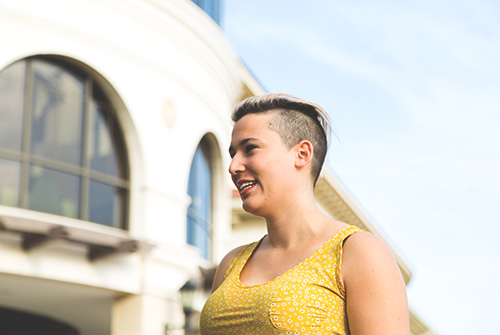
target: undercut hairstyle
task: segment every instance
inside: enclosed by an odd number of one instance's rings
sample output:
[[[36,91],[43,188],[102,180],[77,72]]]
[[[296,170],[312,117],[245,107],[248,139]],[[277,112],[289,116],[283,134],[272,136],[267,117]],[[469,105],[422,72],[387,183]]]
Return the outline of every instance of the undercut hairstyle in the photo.
[[[311,170],[313,185],[315,185],[320,175],[328,149],[328,141],[330,134],[330,121],[327,112],[319,105],[302,99],[298,97],[281,93],[268,94],[250,97],[242,101],[235,106],[232,116],[232,119],[235,123],[247,114],[272,113],[276,114],[270,127],[274,131],[279,134],[286,146],[290,148],[304,140],[311,142],[313,149],[313,156]]]

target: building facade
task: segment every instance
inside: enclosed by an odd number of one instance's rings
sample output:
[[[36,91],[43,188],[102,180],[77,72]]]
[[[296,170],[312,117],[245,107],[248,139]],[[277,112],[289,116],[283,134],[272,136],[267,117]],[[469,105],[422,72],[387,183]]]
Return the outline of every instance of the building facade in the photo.
[[[199,265],[205,267],[225,251],[225,242],[230,238],[229,187],[226,175],[227,157],[221,154],[221,147],[227,147],[231,124],[228,116],[233,106],[245,93],[242,65],[223,37],[218,26],[199,6],[213,10],[215,5],[180,0],[158,1],[1,1],[0,6],[0,182],[0,318],[35,321],[58,330],[49,334],[164,334],[166,330],[182,328],[184,319],[178,290],[190,278],[197,275]],[[199,179],[210,181],[200,189]]]
[[[220,16],[220,1],[158,0],[46,0],[0,0],[0,258],[0,325],[6,333],[29,334],[78,335],[156,335],[184,333],[186,312],[200,310],[206,295],[202,289],[204,277],[210,278],[210,271],[243,232],[250,229],[232,221],[240,215],[231,197],[232,187],[226,172],[230,159],[226,154],[231,130],[230,113],[235,103],[248,96],[264,92],[241,63],[224,38],[217,23]],[[188,309],[183,309],[180,290],[190,279],[199,289]],[[258,224],[253,232],[258,233],[262,226]]]

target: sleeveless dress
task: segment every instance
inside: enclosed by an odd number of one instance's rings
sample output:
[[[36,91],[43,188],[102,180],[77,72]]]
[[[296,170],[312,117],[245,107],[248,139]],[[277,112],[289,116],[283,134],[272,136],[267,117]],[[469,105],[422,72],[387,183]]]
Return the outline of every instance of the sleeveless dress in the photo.
[[[304,334],[316,335],[331,334],[349,334],[345,305],[345,292],[340,277],[344,241],[351,235],[362,230],[354,226],[349,226],[343,228],[333,237],[308,258],[299,264],[273,280],[262,284],[247,286],[240,283],[240,273],[249,258],[260,242],[255,242],[246,246],[233,261],[227,270],[225,279],[218,289],[210,296],[202,310],[200,320],[201,335],[226,335],[291,334],[295,335]]]

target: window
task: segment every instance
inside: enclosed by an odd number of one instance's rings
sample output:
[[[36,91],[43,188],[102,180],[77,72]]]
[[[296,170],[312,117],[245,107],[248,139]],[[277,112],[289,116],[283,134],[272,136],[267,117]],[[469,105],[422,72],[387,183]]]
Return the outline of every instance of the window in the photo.
[[[188,209],[187,222],[187,242],[199,248],[203,257],[208,260],[210,256],[211,242],[212,216],[212,174],[207,145],[202,141],[196,151],[191,165],[188,188],[188,193],[192,200]]]
[[[218,24],[220,24],[220,10],[221,12],[220,0],[191,0],[202,9],[206,13]]]
[[[126,212],[129,184],[123,136],[109,100],[90,75],[55,58],[45,57],[33,57],[16,62],[0,72],[0,151],[0,204],[30,209],[94,222],[115,227],[126,228]]]
[[[0,307],[0,322],[3,334],[9,334],[24,335],[35,334],[68,335],[79,335],[79,333],[76,329],[69,325],[44,316],[29,313],[11,309]]]

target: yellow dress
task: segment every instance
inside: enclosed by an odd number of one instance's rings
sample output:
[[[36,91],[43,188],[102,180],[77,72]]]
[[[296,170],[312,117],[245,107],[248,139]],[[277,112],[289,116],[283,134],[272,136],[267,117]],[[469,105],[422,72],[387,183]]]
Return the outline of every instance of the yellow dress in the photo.
[[[224,282],[208,299],[201,313],[200,325],[201,335],[218,335],[243,334],[247,335],[268,334],[308,334],[312,335],[335,334],[349,334],[345,306],[345,292],[340,277],[343,243],[350,235],[362,230],[353,225],[342,229],[333,237],[308,258],[282,275],[268,282],[259,285],[245,286],[239,280],[241,271],[259,242],[251,243],[243,249],[228,268]]]

